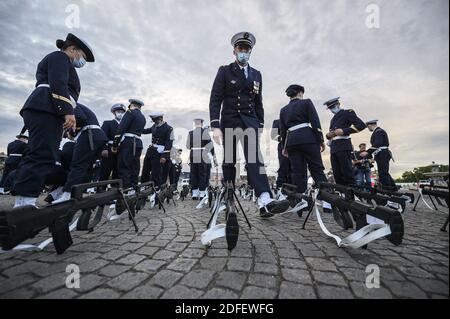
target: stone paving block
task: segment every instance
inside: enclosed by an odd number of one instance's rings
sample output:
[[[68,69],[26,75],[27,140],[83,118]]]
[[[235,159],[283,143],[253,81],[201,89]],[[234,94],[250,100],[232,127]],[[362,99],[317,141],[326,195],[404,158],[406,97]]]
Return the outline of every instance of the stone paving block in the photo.
[[[123,265],[111,264],[102,268],[99,272],[100,275],[110,277],[115,277],[129,270],[132,266],[130,265]]]
[[[248,258],[240,258],[232,257],[230,258],[229,258],[227,266],[228,270],[233,271],[250,271],[250,270],[252,266],[252,259]]]
[[[274,299],[277,295],[276,291],[265,288],[250,286],[244,288],[243,293],[242,291],[241,299]]]
[[[195,270],[190,272],[181,280],[180,284],[190,287],[201,289],[205,289],[209,284],[212,280],[215,273],[214,271],[204,270]]]
[[[212,289],[207,291],[202,297],[202,298],[207,299],[237,299],[238,297],[238,295],[234,292],[230,290],[226,289],[218,288],[214,288]]]
[[[149,276],[150,275],[143,273],[139,273],[127,272],[107,282],[107,285],[115,289],[125,291],[129,291],[134,288],[142,284]]]
[[[143,260],[147,258],[146,257],[141,255],[134,254],[130,254],[116,261],[116,263],[120,264],[131,265],[136,265]]]
[[[163,294],[164,290],[160,288],[146,285],[138,287],[131,291],[125,294],[122,298],[123,299],[155,299],[159,297]]]
[[[306,270],[300,269],[296,269],[282,268],[281,270],[283,278],[284,279],[288,281],[306,284],[312,285],[313,282],[310,273]]]
[[[402,298],[408,298],[423,299],[427,297],[425,293],[414,284],[410,282],[400,281],[388,281],[383,283],[386,285],[391,292],[397,297]]]
[[[276,288],[277,284],[277,279],[274,275],[254,274],[250,274],[248,280],[249,285],[257,286],[261,287],[270,288]]]
[[[167,269],[170,269],[175,271],[184,272],[189,272],[199,260],[195,259],[179,258],[178,258],[169,265],[168,264]]]
[[[203,291],[179,285],[173,287],[168,290],[163,294],[162,299],[196,299],[200,297],[203,293]]]
[[[229,271],[225,271],[225,272],[220,273],[217,279],[216,280],[216,285],[237,290],[242,290],[243,287],[245,283],[247,277],[245,273],[233,272]]]
[[[366,287],[365,282],[350,282],[350,286],[356,297],[366,299],[392,299],[393,297],[390,291],[380,286],[379,288],[372,288],[370,289]]]
[[[316,298],[316,294],[312,286],[299,284],[297,283],[283,281],[280,286],[279,299],[314,299]]]
[[[166,289],[171,287],[184,276],[180,273],[169,270],[163,270],[159,272],[151,279],[151,284],[157,285]]]
[[[352,293],[352,292],[345,288],[332,286],[318,285],[320,286],[317,286],[318,297],[322,299],[353,299],[355,298]]]

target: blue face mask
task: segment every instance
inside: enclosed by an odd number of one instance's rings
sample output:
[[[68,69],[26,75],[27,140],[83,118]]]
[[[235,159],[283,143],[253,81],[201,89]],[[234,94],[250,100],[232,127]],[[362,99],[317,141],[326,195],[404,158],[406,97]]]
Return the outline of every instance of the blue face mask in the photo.
[[[85,66],[86,62],[86,60],[82,57],[78,58],[80,59],[74,59],[74,61],[72,63],[75,68],[81,68]]]
[[[247,64],[250,58],[250,52],[239,52],[237,53],[236,54],[237,60],[242,64]]]
[[[330,109],[330,110],[333,114],[337,114],[340,110],[341,109],[337,106],[335,106],[335,107]]]

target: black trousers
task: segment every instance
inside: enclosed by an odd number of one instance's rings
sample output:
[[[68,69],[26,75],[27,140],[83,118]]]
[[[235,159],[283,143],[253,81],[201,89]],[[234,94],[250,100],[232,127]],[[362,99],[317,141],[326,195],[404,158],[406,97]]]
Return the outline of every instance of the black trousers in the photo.
[[[341,151],[343,152],[338,152],[331,154],[331,161],[334,177],[336,184],[345,185],[353,185],[356,183],[355,180],[354,171],[352,163],[352,151]]]
[[[6,181],[9,174],[17,169],[20,163],[21,159],[21,157],[17,157],[11,158],[11,157],[6,160],[3,172],[2,177],[0,181],[0,188],[10,189],[8,188],[6,184]]]
[[[93,139],[93,150],[91,147],[89,140],[89,130],[88,130],[81,133],[74,147],[73,155],[67,180],[64,186],[64,192],[71,192],[72,186],[80,184],[92,182],[93,172],[93,165],[100,156],[105,140]],[[91,132],[94,134],[97,132]]]
[[[101,161],[101,165],[100,176],[99,180],[103,180],[116,179],[118,178],[118,158],[117,154],[113,154],[108,148],[108,156],[107,158],[103,157]]]
[[[174,164],[170,162],[169,165],[169,174],[170,184],[172,185],[176,185],[178,184],[181,172],[181,166],[177,164]]]
[[[58,153],[63,131],[63,118],[48,113],[30,110],[24,110],[22,114],[25,126],[28,128],[29,133],[28,150],[24,156],[17,170],[16,176],[13,188],[13,194],[28,197],[38,197],[41,193],[44,187],[46,177],[53,169],[58,158]]]
[[[125,138],[123,142],[120,145],[118,151],[118,170],[119,178],[122,179],[123,188],[128,188],[137,186],[140,169],[140,159],[142,152],[142,148],[136,148],[134,153],[134,144],[132,138]]]
[[[278,154],[279,168],[277,172],[277,176],[276,185],[279,189],[280,188],[286,183],[290,183],[290,173],[291,175],[290,168],[290,159],[282,155],[283,146],[282,143],[279,143],[278,148]]]
[[[383,188],[387,190],[397,190],[396,185],[394,180],[390,174],[389,171],[390,161],[392,158],[390,153],[388,150],[384,150],[375,156],[375,160],[377,164],[379,179],[379,181]]]
[[[50,186],[51,184],[52,188],[51,189],[52,191],[61,186],[63,186],[66,184],[68,175],[69,172],[65,170],[62,166],[56,166],[56,164],[54,168],[52,171],[47,177],[45,181],[45,185]]]
[[[190,165],[191,170],[190,175],[191,173],[191,186],[192,190],[194,190],[198,189],[201,191],[205,191],[207,187],[207,164],[205,163],[191,163],[191,167]]]
[[[326,182],[327,179],[324,173],[324,167],[320,151],[320,145],[310,143],[312,144],[305,144],[292,146],[287,149],[291,166],[291,175],[292,183],[296,185],[299,193],[304,193],[307,188],[308,175],[308,169],[315,183]]]
[[[228,135],[225,129],[223,137],[224,147],[224,161],[222,166],[224,179],[224,183],[231,181],[234,186],[236,179],[236,155],[238,142],[242,145],[244,154],[246,161],[247,175],[249,183],[255,191],[256,196],[258,197],[265,192],[271,194],[270,186],[268,180],[259,150],[259,135],[256,129],[252,128],[247,129],[255,131],[250,135],[239,134]]]
[[[159,187],[166,183],[168,178],[170,166],[169,168],[169,160],[167,160],[165,164],[161,164],[160,162],[162,155],[158,153],[156,149],[150,146],[147,151],[144,159],[144,163],[141,178],[141,182],[145,182],[152,181],[156,187]]]

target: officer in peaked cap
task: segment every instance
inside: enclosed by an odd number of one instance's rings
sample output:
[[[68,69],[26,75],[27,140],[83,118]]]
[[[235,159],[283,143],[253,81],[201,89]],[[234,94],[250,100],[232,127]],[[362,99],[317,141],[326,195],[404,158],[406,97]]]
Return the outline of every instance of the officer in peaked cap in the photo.
[[[160,112],[153,112],[149,115],[153,122],[153,126],[143,131],[143,134],[152,134],[152,140],[146,153],[141,178],[141,182],[153,181],[156,189],[158,189],[166,184],[168,178],[170,157],[174,139],[173,128],[168,123],[164,121],[164,113]]]
[[[102,125],[102,129],[106,135],[108,140],[103,149],[102,154],[101,167],[99,180],[109,180],[110,178],[117,179],[118,177],[117,154],[114,154],[111,150],[114,143],[114,138],[121,121],[126,112],[126,106],[120,103],[118,104],[114,104],[111,108],[111,113],[113,114],[114,118],[111,120],[104,121]]]
[[[224,182],[235,182],[236,177],[236,154],[237,140],[245,141],[242,135],[226,134],[234,129],[241,129],[247,132],[252,132],[253,137],[242,144],[244,149],[244,154],[246,158],[248,178],[258,197],[258,203],[261,217],[265,218],[284,211],[290,206],[288,201],[273,201],[269,183],[259,151],[259,137],[258,130],[264,126],[264,110],[262,100],[262,77],[260,72],[249,65],[249,60],[253,49],[256,43],[256,39],[254,35],[248,32],[240,32],[233,36],[231,41],[234,51],[235,61],[228,65],[220,66],[212,88],[209,107],[210,111],[211,126],[214,138],[219,144],[223,139],[225,155],[223,166]],[[236,224],[235,217],[231,216],[227,223]]]
[[[371,141],[371,147],[367,152],[360,155],[364,157],[368,157],[373,156],[377,164],[379,179],[379,181],[382,187],[387,190],[392,190],[396,191],[397,187],[394,180],[390,174],[389,171],[390,162],[393,158],[392,153],[389,148],[390,144],[389,138],[387,133],[385,130],[378,126],[378,120],[373,120],[366,122],[368,129],[372,132]]]
[[[51,172],[58,157],[59,146],[65,129],[76,128],[74,109],[80,94],[80,82],[75,68],[82,68],[86,63],[95,61],[93,51],[87,42],[69,32],[65,40],[57,40],[56,45],[59,50],[51,53],[44,57],[38,65],[36,73],[36,87],[25,103],[20,113],[29,132],[28,152],[23,158],[17,171],[15,183],[13,189],[13,194],[17,195],[15,207],[30,205],[34,205],[44,186],[46,176]]]
[[[331,161],[334,178],[337,184],[346,185],[350,185],[355,184],[355,180],[352,162],[353,147],[350,135],[358,133],[365,129],[366,125],[356,114],[354,110],[341,108],[340,98],[338,97],[325,102],[324,104],[334,115],[330,124],[330,129],[326,136],[329,141],[329,143],[331,150]]]
[[[140,170],[140,159],[143,148],[141,136],[142,135],[146,124],[146,120],[140,109],[144,106],[144,102],[138,99],[130,99],[129,102],[128,110],[123,117],[116,132],[112,149],[113,154],[114,153],[118,152],[118,174],[123,183],[123,188],[135,187],[138,183],[138,178]]]
[[[9,174],[17,169],[25,152],[27,145],[28,140],[28,136],[22,133],[16,136],[16,140],[13,141],[7,145],[7,158],[5,162],[5,165],[0,183],[0,195],[5,194],[9,192],[9,186],[6,185],[6,181]]]

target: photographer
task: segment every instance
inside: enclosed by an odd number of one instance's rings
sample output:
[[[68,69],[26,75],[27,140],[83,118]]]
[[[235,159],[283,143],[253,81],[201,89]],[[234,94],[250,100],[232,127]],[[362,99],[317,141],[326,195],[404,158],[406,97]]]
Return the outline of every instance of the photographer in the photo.
[[[366,157],[362,157],[361,154],[367,152],[367,144],[363,143],[359,145],[359,151],[354,152],[353,164],[355,168],[356,177],[356,181],[357,185],[371,187],[371,170],[373,166],[373,158],[371,154]]]

